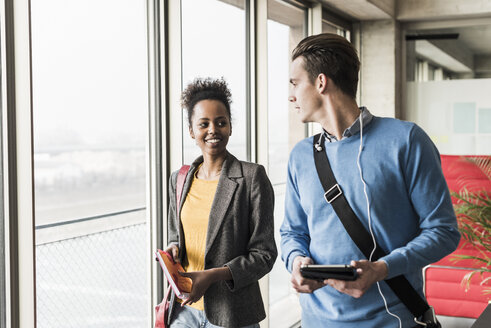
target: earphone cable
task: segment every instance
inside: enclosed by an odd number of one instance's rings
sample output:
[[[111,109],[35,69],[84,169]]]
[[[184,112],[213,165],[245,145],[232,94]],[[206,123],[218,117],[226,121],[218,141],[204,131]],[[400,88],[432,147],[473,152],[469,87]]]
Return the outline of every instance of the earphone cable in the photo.
[[[369,230],[371,235],[374,247],[371,252],[368,260],[371,261],[377,246],[376,240],[372,228],[371,216],[370,211],[370,204],[367,192],[367,186],[365,181],[364,181],[361,167],[360,162],[361,154],[363,147],[363,130],[362,111],[359,116],[360,132],[360,143],[359,150],[357,158],[357,165],[359,170],[361,182],[362,182],[367,205],[367,210]],[[381,289],[379,281],[377,283],[378,291],[382,298],[385,306],[386,312],[397,319],[399,323],[399,328],[402,328],[402,322],[400,317],[390,311],[386,300]]]

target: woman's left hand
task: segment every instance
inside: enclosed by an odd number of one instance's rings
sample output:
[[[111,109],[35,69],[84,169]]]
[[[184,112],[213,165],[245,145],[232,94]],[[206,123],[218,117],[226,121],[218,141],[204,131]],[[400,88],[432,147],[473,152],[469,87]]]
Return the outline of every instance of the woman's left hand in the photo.
[[[192,281],[192,289],[190,293],[188,298],[182,303],[182,307],[187,304],[189,305],[193,303],[198,301],[204,294],[211,284],[215,281],[213,273],[209,270],[203,270],[205,271],[185,272],[178,272],[181,276],[190,278]]]

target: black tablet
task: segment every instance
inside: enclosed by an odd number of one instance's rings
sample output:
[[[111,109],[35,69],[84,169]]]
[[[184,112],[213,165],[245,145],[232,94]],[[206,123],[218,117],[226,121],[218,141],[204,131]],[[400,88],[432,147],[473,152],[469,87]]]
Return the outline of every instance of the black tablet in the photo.
[[[308,265],[302,265],[300,269],[301,274],[305,278],[319,280],[330,279],[347,280],[352,281],[356,280],[358,276],[356,270],[357,269],[350,265],[320,265],[310,264]]]

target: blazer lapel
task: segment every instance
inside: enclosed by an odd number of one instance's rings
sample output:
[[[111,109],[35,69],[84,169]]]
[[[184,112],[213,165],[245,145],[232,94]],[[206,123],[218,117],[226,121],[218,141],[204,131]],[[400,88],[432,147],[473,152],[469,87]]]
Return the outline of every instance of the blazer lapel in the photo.
[[[233,178],[242,177],[242,171],[240,163],[233,155],[229,154],[228,155],[223,165],[222,174],[220,177],[214,199],[211,208],[208,226],[206,245],[205,252],[205,257],[208,252],[216,237],[225,217],[227,211],[234,196],[234,194],[238,184]]]

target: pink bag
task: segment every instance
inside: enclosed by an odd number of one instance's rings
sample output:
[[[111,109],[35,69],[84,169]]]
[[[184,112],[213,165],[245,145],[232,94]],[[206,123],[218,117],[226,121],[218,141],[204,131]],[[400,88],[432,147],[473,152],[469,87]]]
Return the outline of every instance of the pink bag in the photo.
[[[169,301],[169,297],[171,289],[170,285],[167,289],[166,293],[162,302],[155,307],[155,328],[168,328],[168,326],[167,322],[170,303]]]
[[[167,321],[169,312],[170,303],[169,298],[171,290],[171,287],[169,286],[161,303],[155,307],[155,328],[168,328],[169,326]],[[178,174],[176,188],[176,212],[177,218],[179,218],[180,202],[182,192],[185,180],[190,167],[189,165],[183,165],[180,170]]]

